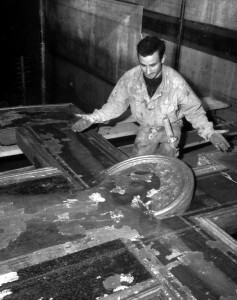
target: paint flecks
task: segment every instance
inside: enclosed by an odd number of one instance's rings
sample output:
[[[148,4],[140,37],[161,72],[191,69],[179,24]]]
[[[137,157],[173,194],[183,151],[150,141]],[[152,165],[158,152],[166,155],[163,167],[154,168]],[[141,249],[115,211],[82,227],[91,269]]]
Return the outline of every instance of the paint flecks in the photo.
[[[105,202],[105,198],[102,197],[100,193],[96,192],[97,193],[91,193],[93,194],[89,195],[89,199],[96,203],[103,202]]]
[[[115,292],[129,288],[129,284],[130,284],[134,281],[134,277],[130,274],[125,275],[125,274],[121,273],[123,274],[118,274],[114,275],[107,278],[103,281],[103,286],[108,290],[113,290],[113,292]],[[128,285],[124,285],[125,282]]]
[[[183,253],[176,249],[172,249],[172,254],[166,256],[166,259],[169,260],[170,260],[179,256],[183,254]]]
[[[131,284],[133,282],[134,278],[131,274],[124,275],[123,272],[120,276],[120,281],[122,282],[126,282]]]
[[[123,195],[125,194],[125,189],[123,189],[119,186],[117,186],[109,192],[113,193],[117,193]]]
[[[70,218],[69,217],[69,213],[67,212],[63,213],[58,215],[58,220],[54,220],[54,222],[57,221],[65,220],[69,220]]]
[[[149,198],[150,198],[158,192],[158,190],[153,188],[154,189],[152,189],[148,191],[146,196]]]
[[[123,213],[119,210],[118,211],[116,210],[114,211],[110,211],[110,215],[113,220],[115,220],[116,223],[119,223],[122,218],[124,218],[124,217]]]
[[[9,295],[12,294],[11,290],[7,289],[6,290],[0,291],[0,300],[5,299],[3,298]]]
[[[62,204],[68,208],[71,208],[73,205],[74,204],[78,202],[78,199],[68,199],[63,201],[64,204]]]
[[[0,286],[1,286],[6,283],[12,282],[18,280],[19,277],[18,276],[16,272],[11,272],[6,274],[0,275]]]
[[[139,203],[141,202],[140,195],[136,195],[138,196],[134,196],[134,198],[132,200],[131,207],[133,207],[136,208],[134,207],[139,208],[140,207]]]

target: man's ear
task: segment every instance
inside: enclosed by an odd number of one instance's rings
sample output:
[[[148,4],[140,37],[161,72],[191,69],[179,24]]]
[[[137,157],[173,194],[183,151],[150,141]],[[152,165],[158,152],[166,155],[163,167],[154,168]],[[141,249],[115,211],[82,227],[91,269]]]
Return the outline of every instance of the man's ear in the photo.
[[[166,59],[166,55],[163,55],[161,62],[163,64],[164,63]]]

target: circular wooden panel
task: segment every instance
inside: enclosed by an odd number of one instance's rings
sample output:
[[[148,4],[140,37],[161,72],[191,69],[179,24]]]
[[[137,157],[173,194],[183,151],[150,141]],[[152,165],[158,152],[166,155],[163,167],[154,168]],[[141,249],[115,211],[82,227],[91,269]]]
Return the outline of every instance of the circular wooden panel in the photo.
[[[183,162],[175,158],[172,158],[159,155],[148,155],[129,159],[115,165],[107,170],[111,180],[113,180],[116,188],[112,192],[116,193],[116,199],[122,204],[126,204],[131,203],[131,207],[144,206],[148,212],[158,218],[162,218],[169,215],[180,214],[184,212],[188,207],[192,199],[194,187],[194,177],[190,168]]]

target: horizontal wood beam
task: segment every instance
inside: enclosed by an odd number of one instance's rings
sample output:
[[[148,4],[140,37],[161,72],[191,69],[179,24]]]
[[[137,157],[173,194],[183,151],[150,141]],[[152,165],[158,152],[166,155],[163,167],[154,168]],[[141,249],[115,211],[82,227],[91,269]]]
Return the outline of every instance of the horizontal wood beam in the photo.
[[[208,24],[201,23],[188,20],[184,20],[183,27],[182,45],[219,57],[235,62],[237,62],[237,33],[236,31]],[[143,14],[142,31],[145,33],[154,34],[158,34],[160,37],[173,42],[176,44],[179,30],[179,18],[170,16],[163,14],[144,10]]]

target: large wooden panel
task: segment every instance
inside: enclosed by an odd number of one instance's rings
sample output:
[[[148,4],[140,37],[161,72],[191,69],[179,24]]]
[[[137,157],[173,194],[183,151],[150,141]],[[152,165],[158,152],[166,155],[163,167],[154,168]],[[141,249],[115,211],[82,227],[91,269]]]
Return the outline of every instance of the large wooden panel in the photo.
[[[82,168],[85,175],[82,179],[91,178],[97,171],[119,159],[117,151],[104,140],[91,130],[80,134],[73,133],[67,120],[57,122],[30,124],[17,130],[26,155],[43,163],[58,167],[58,169],[51,168],[28,170],[15,174],[7,172],[1,177],[0,202],[0,295],[9,299],[24,299],[37,300],[41,298],[95,300],[94,295],[101,298],[108,294],[108,299],[146,300],[155,299],[235,299],[237,290],[236,253],[235,241],[230,245],[216,236],[208,229],[195,221],[202,214],[208,215],[213,222],[219,214],[218,210],[228,208],[236,208],[236,183],[229,179],[228,175],[236,181],[236,170],[230,171],[219,167],[217,164],[212,164],[211,173],[206,171],[196,176],[196,189],[194,198],[188,211],[180,216],[172,216],[160,220],[149,214],[141,207],[134,208],[128,203],[121,202],[121,194],[111,192],[116,182],[102,181],[93,187],[83,186],[84,190],[78,190],[76,179],[67,181],[69,171],[74,171],[80,177]],[[233,234],[236,224],[233,213],[229,225],[227,216],[222,224]],[[232,160],[236,160],[235,152]]]
[[[83,189],[93,185],[93,183],[102,171],[127,158],[128,157],[92,130],[81,133],[76,133],[72,131],[70,123],[51,123],[50,124],[38,125],[32,125],[27,128],[26,127],[18,128],[16,132],[17,141],[19,146],[32,164],[39,168],[50,166],[58,168],[64,172],[69,180],[74,183],[76,188]]]
[[[192,0],[187,0],[186,3],[185,15],[184,17],[185,19],[204,23],[231,29],[237,30],[237,20],[236,15],[237,11],[236,0],[198,0],[200,1]],[[180,12],[182,0],[167,0],[169,1],[159,0],[152,1],[146,0],[125,0],[126,2],[131,3],[136,3],[144,6],[144,9],[154,12],[161,13],[169,16],[178,17],[180,16]]]
[[[46,1],[46,15],[49,33],[53,42],[52,47],[57,53],[78,64],[90,68],[94,72],[111,82],[115,83],[121,75],[133,65],[136,58],[136,45],[140,38],[142,15],[142,6],[123,3],[117,1],[97,0],[79,0],[75,1],[57,0],[52,1]]]

